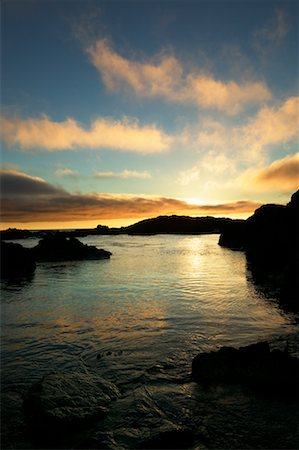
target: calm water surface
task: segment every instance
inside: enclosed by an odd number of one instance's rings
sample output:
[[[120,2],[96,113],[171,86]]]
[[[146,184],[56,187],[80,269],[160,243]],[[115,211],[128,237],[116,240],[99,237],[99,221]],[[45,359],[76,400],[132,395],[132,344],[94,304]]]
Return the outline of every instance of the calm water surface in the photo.
[[[296,331],[293,318],[283,313],[271,299],[266,299],[255,288],[247,276],[245,254],[218,247],[218,235],[186,236],[123,236],[92,236],[81,239],[85,243],[109,250],[114,254],[110,260],[57,263],[40,263],[32,280],[24,280],[18,283],[2,283],[2,387],[8,384],[31,384],[33,378],[39,378],[50,370],[61,370],[94,366],[111,379],[121,377],[123,382],[128,383],[155,364],[175,361],[176,371],[183,373],[189,372],[191,360],[199,351],[214,349],[224,345],[241,345]],[[37,242],[27,240],[22,243],[30,247]]]

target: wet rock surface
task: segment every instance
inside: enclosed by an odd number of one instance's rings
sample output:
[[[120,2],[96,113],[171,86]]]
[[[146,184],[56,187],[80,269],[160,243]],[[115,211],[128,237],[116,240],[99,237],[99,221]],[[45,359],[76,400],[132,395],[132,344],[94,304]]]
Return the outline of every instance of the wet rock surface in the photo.
[[[111,257],[111,252],[102,249],[98,249],[94,246],[89,246],[72,237],[68,238],[62,234],[56,233],[57,234],[47,236],[38,242],[40,243],[31,250],[33,256],[36,261],[59,261],[82,260],[90,260],[107,259]]]
[[[268,392],[272,392],[276,395],[281,393],[296,396],[298,379],[299,368],[298,359],[292,356],[286,351],[282,351],[278,349],[271,351],[268,342],[262,342],[237,349],[232,347],[222,347],[218,352],[203,353],[198,355],[193,359],[192,366],[192,379],[198,382],[211,383],[222,383],[248,385],[256,389],[261,389]]]
[[[33,436],[39,441],[45,440],[50,442],[54,442],[62,440],[67,442],[69,438],[68,434],[75,434],[83,429],[88,430],[94,422],[101,420],[108,413],[111,402],[117,399],[120,394],[116,386],[109,382],[95,375],[80,373],[75,374],[59,373],[54,373],[46,376],[40,381],[32,386],[24,400],[24,411],[26,420]]]
[[[236,384],[215,384],[196,383],[189,380],[173,382],[169,380],[152,382],[123,385],[121,393],[115,386],[94,374],[84,373],[63,374],[57,373],[45,377],[31,388],[25,399],[24,406],[25,418],[27,422],[27,440],[19,440],[23,446],[14,448],[33,448],[124,449],[252,449],[295,448],[298,436],[298,414],[296,397],[270,395],[246,389]]]

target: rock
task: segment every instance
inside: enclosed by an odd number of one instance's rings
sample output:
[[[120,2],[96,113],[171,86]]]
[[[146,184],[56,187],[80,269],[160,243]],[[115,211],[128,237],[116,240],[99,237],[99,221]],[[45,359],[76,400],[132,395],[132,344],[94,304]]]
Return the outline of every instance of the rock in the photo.
[[[189,449],[194,447],[194,432],[190,429],[181,429],[177,427],[177,428],[159,432],[157,435],[141,443],[139,447],[141,449]]]
[[[237,349],[232,347],[222,347],[218,352],[203,353],[198,355],[193,359],[192,366],[192,377],[194,381],[206,383],[222,383],[248,385],[252,387],[269,391],[294,394],[296,391],[298,370],[299,368],[298,359],[290,355],[287,351],[276,350],[270,351],[268,342],[262,342]]]
[[[22,230],[14,228],[8,228],[8,229],[0,231],[1,240],[12,240],[29,238],[33,236],[33,234],[31,231],[27,230]]]
[[[36,261],[58,261],[81,260],[89,260],[108,259],[113,254],[110,252],[102,249],[98,249],[94,246],[89,246],[80,242],[80,241],[73,237],[68,238],[62,234],[58,233],[52,235],[50,234],[38,242],[40,243],[32,249],[32,253]]]
[[[298,233],[299,225],[298,221],[299,217],[299,191],[293,194],[290,202],[286,206],[278,205],[264,205],[257,209],[253,215],[247,219],[243,225],[238,225],[234,223],[227,223],[223,230],[219,240],[219,245],[234,249],[236,248],[245,250],[248,266],[255,284],[258,288],[264,292],[269,291],[277,297],[283,305],[294,310],[298,311],[298,305],[299,281],[298,274],[299,270]]]
[[[97,376],[83,373],[54,373],[46,376],[40,381],[32,386],[24,401],[24,409],[26,418],[31,428],[36,435],[47,435],[55,433],[58,435],[67,431],[77,430],[83,427],[87,427],[96,420],[104,417],[108,413],[109,404],[119,396],[119,392],[116,386],[109,382]]]
[[[242,220],[234,220],[236,221],[227,222],[223,225],[221,234],[218,243],[220,246],[227,247],[234,250],[244,250],[244,237],[246,222]]]
[[[33,256],[30,250],[23,247],[19,244],[1,242],[1,278],[14,278],[32,275],[35,270],[36,266]]]

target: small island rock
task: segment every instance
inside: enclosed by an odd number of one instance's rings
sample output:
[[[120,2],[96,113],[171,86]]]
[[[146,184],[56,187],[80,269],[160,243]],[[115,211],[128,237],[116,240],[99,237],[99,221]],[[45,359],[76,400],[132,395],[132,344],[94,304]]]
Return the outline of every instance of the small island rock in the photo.
[[[109,259],[112,253],[108,251],[84,244],[77,239],[73,237],[68,238],[60,233],[57,233],[52,235],[50,234],[39,241],[39,244],[32,249],[32,253],[36,261],[59,261],[82,260],[88,260]]]

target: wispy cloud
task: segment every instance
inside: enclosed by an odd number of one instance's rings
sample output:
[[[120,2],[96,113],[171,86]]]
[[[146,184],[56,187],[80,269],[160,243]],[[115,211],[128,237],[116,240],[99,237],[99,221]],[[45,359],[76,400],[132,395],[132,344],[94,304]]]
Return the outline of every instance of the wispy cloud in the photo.
[[[282,104],[278,108],[263,107],[256,116],[249,121],[246,125],[239,128],[236,128],[234,138],[237,143],[243,142],[243,147],[246,147],[249,156],[258,154],[270,145],[283,144],[294,138],[298,135],[299,127],[299,97],[290,97]]]
[[[87,49],[90,60],[99,72],[106,87],[111,90],[122,90],[128,88],[137,95],[145,97],[161,97],[171,102],[186,104],[192,104],[202,108],[216,109],[231,115],[236,114],[249,104],[259,103],[271,99],[271,92],[263,81],[249,81],[239,83],[233,80],[229,81],[222,81],[207,73],[203,70],[195,69],[186,71],[178,59],[172,54],[164,54],[156,56],[149,61],[142,62],[126,59],[111,48],[107,40],[101,39]]]
[[[288,19],[286,12],[283,8],[275,8],[273,15],[264,26],[254,31],[253,41],[256,48],[263,53],[273,49],[273,47],[282,42],[287,35],[290,29]]]
[[[121,172],[114,172],[110,171],[106,172],[97,172],[95,175],[96,178],[103,179],[127,179],[131,178],[144,179],[149,179],[151,178],[151,174],[147,171],[139,171],[125,170]]]
[[[210,151],[203,155],[193,167],[189,169],[180,172],[178,178],[178,183],[184,186],[188,185],[201,179],[204,180],[207,178],[211,179],[215,177],[218,178],[223,176],[228,177],[235,173],[235,162],[221,151]]]
[[[57,170],[56,168],[55,175],[57,175],[59,177],[73,177],[77,175],[78,173],[78,172],[68,168],[58,168]]]
[[[202,122],[200,131],[194,137],[198,146],[205,149],[226,151],[231,155],[240,160],[251,161],[262,160],[265,152],[268,147],[272,145],[283,144],[297,137],[299,129],[299,97],[290,97],[280,105],[272,108],[265,106],[253,117],[245,124],[237,126],[229,126],[214,120],[207,120]]]
[[[63,150],[72,150],[80,148],[95,149],[105,148],[145,154],[148,153],[156,153],[166,151],[170,146],[172,138],[161,129],[154,124],[141,126],[136,120],[126,118],[121,121],[116,121],[108,119],[102,118],[95,119],[91,124],[90,128],[86,129],[73,119],[69,118],[61,122],[55,122],[45,115],[40,118],[23,119],[15,117],[2,117],[1,124],[1,137],[8,145],[20,147],[24,151],[33,149],[38,150],[56,151]]]
[[[260,204],[255,202],[243,201],[220,204],[195,205],[175,198],[110,194],[74,194],[50,184],[40,178],[32,177],[20,171],[0,171],[1,179],[2,207],[2,222],[17,222],[26,223],[55,221],[55,222],[96,220],[107,219],[123,219],[130,218],[137,219],[164,214],[187,214],[195,215],[245,213],[252,213]]]

